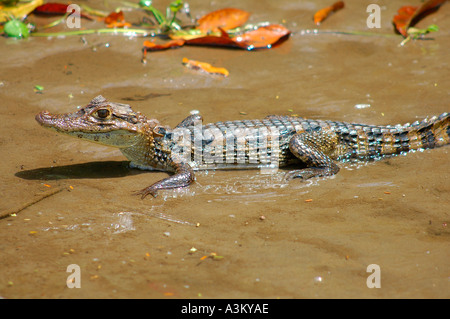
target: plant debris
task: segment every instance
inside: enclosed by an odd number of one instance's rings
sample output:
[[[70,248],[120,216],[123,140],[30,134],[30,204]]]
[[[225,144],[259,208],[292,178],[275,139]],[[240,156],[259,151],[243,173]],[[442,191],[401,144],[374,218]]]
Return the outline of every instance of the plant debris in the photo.
[[[69,4],[57,3],[50,2],[39,6],[35,8],[33,12],[34,14],[47,15],[65,15],[69,13],[74,13],[73,9],[72,12],[67,12],[67,10],[69,6]],[[84,13],[80,12],[80,16],[85,18],[89,20],[94,20],[91,16]]]
[[[116,27],[120,28],[127,27],[131,27],[131,24],[125,21],[123,11],[119,11],[117,12],[113,12],[108,15],[104,20],[104,21],[108,28],[116,28]]]
[[[197,20],[192,18],[188,2],[181,0],[172,0],[164,10],[157,9],[152,0],[141,0],[137,3],[124,1],[109,14],[105,12],[90,7],[85,4],[79,4],[80,17],[94,21],[104,22],[107,27],[94,29],[80,28],[55,32],[41,31],[58,26],[71,17],[75,9],[70,12],[70,2],[63,3],[51,2],[44,3],[44,0],[20,1],[14,1],[2,0],[0,8],[0,28],[6,36],[22,39],[31,36],[41,37],[48,36],[60,36],[98,34],[124,34],[128,36],[157,37],[167,40],[161,43],[153,41],[145,41],[143,47],[144,61],[148,51],[158,51],[181,47],[185,45],[212,46],[227,48],[237,48],[247,50],[269,49],[282,43],[289,38],[291,31],[282,25],[263,22],[248,24],[251,13],[240,9],[231,7],[215,10],[204,15]],[[418,6],[405,5],[400,8],[393,19],[396,33],[403,35],[404,40],[399,45],[403,45],[412,39],[418,39],[431,32],[439,31],[439,27],[433,24],[425,28],[417,28],[413,26],[426,16],[438,10],[445,0],[422,0],[422,4]],[[344,1],[338,1],[333,4],[319,10],[313,15],[315,24],[319,25],[332,14],[344,8]],[[301,34],[335,34],[394,37],[394,33],[384,34],[361,31],[331,31],[305,30]],[[27,21],[27,17],[33,14],[51,16],[58,15],[62,17],[45,25],[34,25]],[[139,21],[128,22],[125,15],[130,11],[143,15]]]
[[[344,6],[345,6],[343,1],[338,1],[332,5],[319,10],[314,14],[314,22],[316,25],[320,25],[325,19],[333,13],[339,10],[344,8]]]
[[[15,18],[21,20],[23,19],[37,7],[43,4],[45,0],[34,0],[29,2],[23,3],[17,3],[14,5],[3,5],[5,4],[0,5],[0,23],[6,22],[12,18]]]
[[[409,36],[408,29],[412,27],[422,19],[428,15],[438,10],[441,5],[446,1],[444,0],[430,0],[425,2],[420,6],[413,6],[409,5],[403,6],[399,9],[393,19],[393,23],[397,32],[399,32],[402,36],[407,37]],[[435,30],[429,30],[430,32]]]
[[[182,62],[183,66],[184,64],[187,68],[195,70],[200,70],[206,72],[210,74],[214,74],[221,75],[225,77],[229,76],[229,72],[227,69],[219,67],[214,67],[210,64],[209,63],[192,60],[186,59],[188,58],[183,58]]]
[[[198,25],[197,29],[204,33],[214,32],[218,32],[221,30],[225,31],[236,28],[244,24],[248,20],[250,13],[239,9],[233,8],[226,8],[224,9],[217,10],[205,15],[198,20]]]

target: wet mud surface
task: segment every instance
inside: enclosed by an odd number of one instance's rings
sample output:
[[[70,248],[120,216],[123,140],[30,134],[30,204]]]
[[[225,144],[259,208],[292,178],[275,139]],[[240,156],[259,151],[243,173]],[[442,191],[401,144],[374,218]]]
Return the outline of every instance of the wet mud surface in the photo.
[[[286,185],[281,182],[285,169],[269,175],[256,170],[216,171],[197,172],[197,182],[187,189],[161,192],[158,197],[142,199],[132,193],[168,176],[163,172],[146,172],[128,168],[126,160],[118,150],[66,137],[41,128],[34,120],[34,115],[44,109],[56,113],[71,112],[100,94],[112,101],[131,104],[133,108],[168,125],[175,126],[194,109],[199,110],[206,122],[259,118],[272,114],[297,114],[303,117],[375,124],[407,123],[449,111],[449,98],[450,6],[444,5],[439,11],[423,20],[419,26],[437,23],[442,30],[432,35],[435,40],[417,41],[398,47],[401,38],[326,34],[306,34],[301,30],[312,29],[311,14],[326,3],[322,1],[255,1],[239,2],[227,1],[220,6],[233,6],[252,12],[251,22],[267,21],[284,24],[294,32],[290,39],[277,48],[255,52],[214,48],[188,47],[149,54],[147,65],[141,63],[142,38],[95,35],[60,38],[1,39],[0,136],[1,161],[0,242],[0,296],[6,298],[417,298],[449,298],[449,207],[450,200],[449,147],[413,153],[372,163],[340,164],[341,170],[337,176],[302,182],[295,180]],[[349,1],[346,9],[331,17],[321,28],[328,30],[367,30],[366,2]],[[211,76],[187,69],[181,63],[183,57],[211,63],[229,69],[230,77]],[[382,7],[382,28],[373,33],[392,33],[391,20],[402,1],[377,1]],[[69,289],[66,284],[69,264],[78,264],[81,270],[81,289]],[[378,264],[381,272],[381,288],[367,288],[367,266]],[[198,16],[218,8],[218,4],[191,1],[191,10]],[[35,84],[45,87],[41,95],[33,91]],[[361,104],[371,105],[364,108],[354,107]]]

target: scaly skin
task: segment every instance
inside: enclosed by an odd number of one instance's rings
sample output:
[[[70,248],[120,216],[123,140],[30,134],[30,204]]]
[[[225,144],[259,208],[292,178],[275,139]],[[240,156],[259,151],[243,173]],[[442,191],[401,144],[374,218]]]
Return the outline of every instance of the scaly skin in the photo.
[[[299,178],[306,179],[314,177],[334,175],[340,170],[335,161],[366,160],[378,159],[419,149],[439,147],[450,143],[450,115],[445,113],[419,123],[391,126],[380,126],[305,119],[299,117],[279,116],[269,116],[262,120],[247,120],[220,122],[203,125],[201,115],[190,115],[173,129],[132,110],[129,105],[109,102],[101,96],[97,96],[85,107],[74,113],[52,115],[45,111],[36,115],[36,120],[44,127],[79,138],[119,148],[126,157],[131,161],[130,166],[142,169],[170,171],[174,174],[138,192],[143,198],[149,194],[156,196],[158,190],[189,186],[195,179],[194,170],[213,169],[280,167],[293,163],[306,165],[306,168],[291,171],[287,173],[286,179]]]

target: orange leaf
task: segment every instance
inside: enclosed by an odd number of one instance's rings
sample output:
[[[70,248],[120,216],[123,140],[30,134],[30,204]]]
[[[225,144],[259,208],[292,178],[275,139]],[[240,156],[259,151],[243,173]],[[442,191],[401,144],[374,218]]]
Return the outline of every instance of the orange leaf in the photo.
[[[397,31],[405,37],[407,36],[407,31],[406,33],[407,25],[408,25],[411,18],[416,11],[418,7],[412,6],[402,6],[398,11],[396,16],[394,16],[393,22],[395,26]]]
[[[437,10],[446,0],[430,0],[423,3],[420,7],[410,6],[403,6],[397,11],[397,15],[393,17],[393,22],[397,31],[406,38],[408,36],[407,31],[408,28],[414,25],[421,19],[431,13]]]
[[[112,28],[117,27],[117,28],[126,27],[131,27],[131,24],[127,22],[126,22],[122,11],[118,11],[120,12],[111,12],[104,20],[108,28]]]
[[[105,16],[105,20],[104,20],[106,24],[111,24],[115,22],[123,22],[125,19],[122,11],[118,11],[120,12],[111,12],[106,18]]]
[[[273,25],[264,26],[254,30],[245,33],[239,36],[232,38],[234,42],[244,45],[247,50],[256,49],[267,48],[271,48],[273,44],[277,43],[280,39],[290,34],[290,31],[283,26],[275,24],[271,24]]]
[[[201,70],[211,74],[217,74],[225,76],[225,77],[229,75],[229,71],[224,68],[220,68],[214,67],[210,64],[209,63],[201,62],[193,60],[190,60],[186,58],[183,58],[182,63],[187,67],[191,69],[197,70]]]
[[[316,12],[314,16],[314,22],[316,25],[320,25],[321,22],[327,18],[330,14],[335,12],[343,8],[344,8],[344,2],[342,1],[338,1],[332,5],[324,8]]]
[[[239,48],[247,50],[270,48],[286,39],[292,33],[288,29],[280,25],[274,24],[261,27],[255,30],[249,31],[237,36],[230,38],[227,32],[219,28],[221,34],[220,36],[208,35],[190,39],[176,38],[164,44],[158,44],[145,40],[143,49],[145,57],[147,51],[154,51],[163,50],[171,48],[177,48],[186,45],[214,46]]]
[[[206,45],[230,47],[236,47],[248,50],[270,48],[275,44],[278,43],[289,35],[291,31],[280,25],[273,24],[259,28],[255,30],[249,31],[237,36],[230,38],[226,32],[220,29],[222,34],[221,36],[208,36],[187,40],[186,39],[186,44],[193,45]]]
[[[147,51],[157,51],[180,47],[184,45],[185,44],[185,40],[181,39],[175,39],[177,40],[172,40],[167,42],[163,44],[157,44],[154,42],[148,41],[144,41],[144,46],[143,50],[146,52]]]
[[[198,29],[204,33],[211,32],[218,32],[219,28],[223,30],[227,30],[232,29],[238,27],[242,25],[249,19],[250,13],[239,9],[231,8],[225,8],[209,13],[202,17],[198,21]]]

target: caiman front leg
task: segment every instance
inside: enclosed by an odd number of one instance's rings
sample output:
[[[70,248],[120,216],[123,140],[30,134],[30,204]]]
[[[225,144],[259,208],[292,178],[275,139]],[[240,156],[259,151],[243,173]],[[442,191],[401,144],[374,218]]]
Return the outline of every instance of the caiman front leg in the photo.
[[[157,190],[179,188],[189,186],[195,179],[194,171],[189,164],[178,161],[171,161],[170,165],[174,172],[174,175],[159,181],[144,189],[140,191],[136,192],[136,195],[141,195],[143,200],[143,198],[150,194],[154,197],[157,197]]]
[[[308,166],[304,169],[295,170],[288,172],[285,177],[286,181],[296,178],[301,178],[304,180],[314,177],[326,176],[330,176],[338,173],[339,168],[327,154],[330,154],[336,146],[336,137],[334,132],[322,132],[318,133],[306,132],[297,132],[291,139],[289,143],[289,148],[292,154],[298,158]]]

